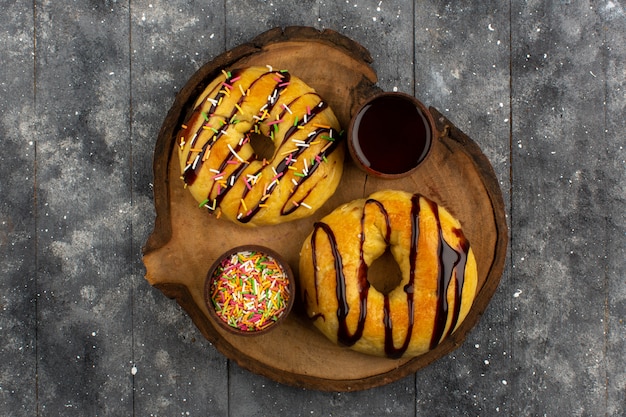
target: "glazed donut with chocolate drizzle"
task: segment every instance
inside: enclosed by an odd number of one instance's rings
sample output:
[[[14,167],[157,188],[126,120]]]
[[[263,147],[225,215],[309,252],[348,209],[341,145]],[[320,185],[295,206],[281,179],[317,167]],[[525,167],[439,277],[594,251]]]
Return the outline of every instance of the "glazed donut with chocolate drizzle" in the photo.
[[[339,123],[330,107],[313,89],[287,71],[261,67],[250,67],[223,72],[207,86],[194,103],[191,111],[177,135],[178,151],[183,182],[200,205],[212,213],[243,225],[254,226],[275,224],[310,216],[334,193],[342,174],[344,153]],[[258,156],[251,142],[256,137],[269,138],[273,146],[273,156],[264,159]]]
[[[401,191],[386,190],[374,193],[369,198],[356,200],[341,206],[315,224],[312,232],[305,241],[300,253],[299,286],[308,314],[318,329],[332,341],[366,354],[393,358],[417,356],[433,349],[458,328],[471,308],[477,290],[477,275],[476,262],[471,248],[461,229],[460,223],[447,210],[422,196]],[[368,269],[386,250],[390,251],[401,272],[401,282],[388,291],[380,292],[368,281]]]

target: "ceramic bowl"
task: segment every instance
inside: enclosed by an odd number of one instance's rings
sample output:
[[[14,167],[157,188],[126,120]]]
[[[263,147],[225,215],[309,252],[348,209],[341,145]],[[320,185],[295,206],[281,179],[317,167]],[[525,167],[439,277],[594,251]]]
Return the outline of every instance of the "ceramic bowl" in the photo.
[[[438,133],[432,116],[426,106],[414,97],[404,93],[396,92],[383,92],[373,96],[360,106],[352,118],[348,130],[348,149],[353,160],[360,169],[371,175],[387,179],[395,179],[410,175],[425,160],[429,153],[434,139]]]
[[[256,245],[243,245],[229,250],[219,257],[209,269],[205,283],[205,302],[212,320],[216,325],[228,332],[244,336],[253,336],[263,334],[277,327],[289,314],[293,306],[295,295],[295,284],[293,272],[289,266],[279,254],[268,248]]]

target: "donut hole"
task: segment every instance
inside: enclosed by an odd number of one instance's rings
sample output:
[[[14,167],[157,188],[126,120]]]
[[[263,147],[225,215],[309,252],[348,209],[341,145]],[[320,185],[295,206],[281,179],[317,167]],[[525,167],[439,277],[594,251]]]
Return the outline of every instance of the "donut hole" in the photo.
[[[373,261],[371,265],[369,266],[367,279],[371,286],[381,293],[386,295],[392,291],[402,283],[402,273],[398,264],[392,254],[388,246],[382,255]]]
[[[259,133],[251,133],[249,137],[250,139],[250,144],[252,147],[254,152],[259,160],[263,160],[264,159],[269,160],[273,159],[276,148],[273,141],[268,137]]]

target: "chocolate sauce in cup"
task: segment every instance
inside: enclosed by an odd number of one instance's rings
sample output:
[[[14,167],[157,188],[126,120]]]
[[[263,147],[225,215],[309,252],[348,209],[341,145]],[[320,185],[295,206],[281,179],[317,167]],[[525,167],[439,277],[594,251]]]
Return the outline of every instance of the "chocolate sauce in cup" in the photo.
[[[352,118],[348,132],[348,145],[350,154],[357,165],[365,172],[383,178],[393,179],[411,174],[426,158],[430,150],[433,139],[436,135],[436,130],[432,116],[428,110],[419,100],[407,94],[395,92],[385,92],[374,96],[364,103]]]

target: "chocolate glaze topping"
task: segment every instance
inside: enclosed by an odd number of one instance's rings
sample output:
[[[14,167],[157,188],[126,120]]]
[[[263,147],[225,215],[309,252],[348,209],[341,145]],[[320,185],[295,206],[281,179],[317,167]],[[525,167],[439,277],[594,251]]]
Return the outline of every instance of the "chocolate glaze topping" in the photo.
[[[322,222],[315,223],[311,239],[312,256],[316,297],[316,303],[319,303],[318,289],[317,234],[321,232],[325,234],[330,246],[335,271],[338,323],[337,338],[340,343],[349,346],[353,345],[361,338],[367,316],[367,301],[370,285],[367,279],[368,267],[364,260],[363,248],[365,240],[364,232],[368,206],[374,206],[386,221],[385,240],[389,245],[391,234],[391,226],[389,216],[383,204],[375,199],[368,199],[364,206],[361,221],[360,246],[359,250],[360,258],[358,271],[359,313],[356,329],[352,333],[348,328],[346,319],[350,311],[346,295],[346,281],[341,254],[337,247],[336,238],[330,226]],[[449,329],[445,336],[450,335],[458,322],[467,256],[470,248],[469,243],[458,228],[452,231],[460,238],[459,248],[452,248],[444,239],[436,204],[427,200],[421,201],[427,201],[436,218],[439,240],[438,246],[437,303],[430,346],[431,350],[441,341],[449,315],[447,296],[448,288],[454,278],[455,284],[455,299]],[[420,195],[414,194],[411,200],[410,270],[408,282],[403,288],[407,302],[406,312],[409,324],[404,341],[400,346],[395,346],[393,339],[393,326],[389,294],[384,294],[384,316],[383,321],[385,332],[385,354],[391,358],[398,358],[402,356],[410,344],[414,322],[414,294],[415,282],[422,278],[415,275],[417,255],[419,245]],[[324,318],[322,314],[317,313],[310,319]],[[307,294],[305,300],[309,299]]]

